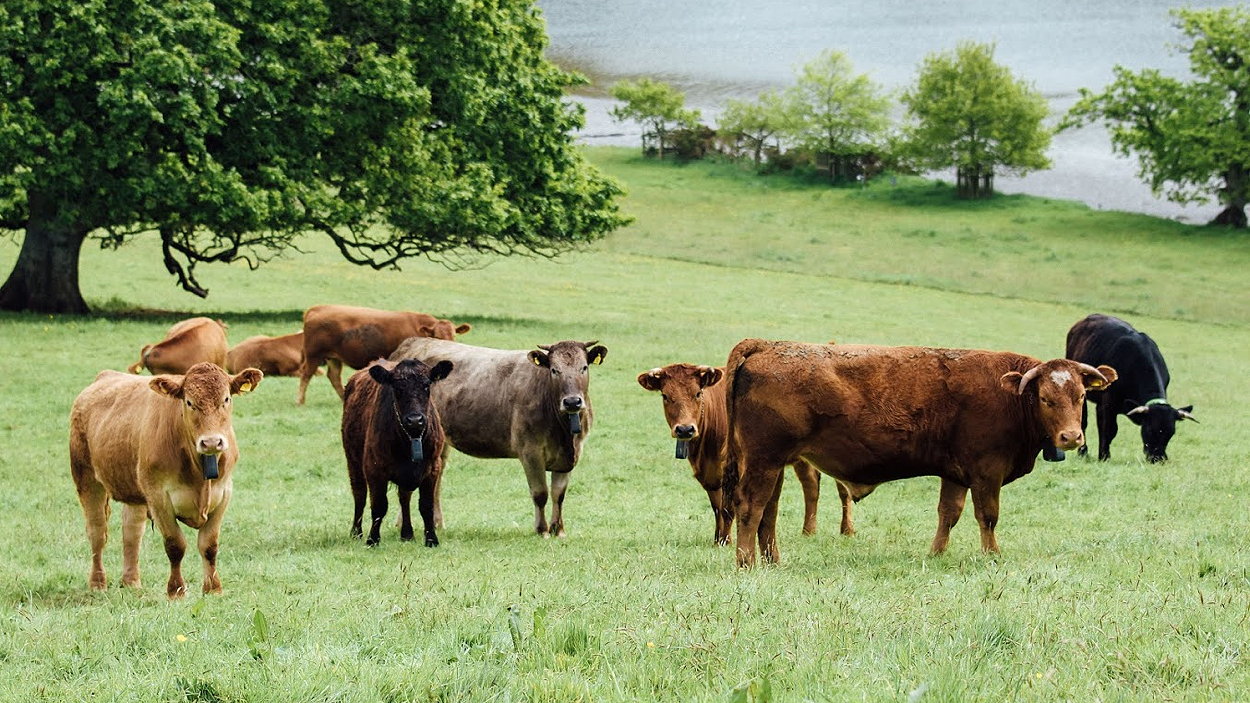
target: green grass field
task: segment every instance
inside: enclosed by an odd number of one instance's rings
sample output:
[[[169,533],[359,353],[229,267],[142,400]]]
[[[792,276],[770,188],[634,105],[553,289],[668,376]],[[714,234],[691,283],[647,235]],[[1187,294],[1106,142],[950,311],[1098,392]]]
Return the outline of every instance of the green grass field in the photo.
[[[755,176],[731,166],[642,163],[631,150],[595,149],[590,156],[626,185],[634,223],[591,249],[554,260],[515,258],[460,272],[424,261],[381,274],[345,264],[326,240],[308,239],[307,250],[250,272],[243,266],[208,268],[200,276],[213,293],[205,302],[175,289],[153,240],[83,256],[83,291],[100,316],[0,315],[0,474],[4,479],[0,549],[0,701],[1004,701],[1233,701],[1250,699],[1250,448],[1243,367],[1250,344],[1250,237],[1020,196],[954,204],[947,188],[910,180],[856,191]],[[66,423],[71,400],[103,368],[123,369],[174,320],[197,313],[225,319],[231,340],[297,330],[304,307],[331,302],[427,311],[475,325],[463,342],[518,349],[562,339],[601,340],[610,354],[591,374],[596,423],[566,499],[567,540],[535,538],[529,494],[518,462],[450,457],[443,496],[447,519],[437,550],[402,542],[390,520],[376,550],[350,539],[351,500],[338,435],[339,403],[325,378],[314,379],[306,407],[295,406],[296,379],[272,378],[237,403],[234,425],[244,452],[221,542],[222,596],[200,598],[198,554],[184,561],[192,595],[172,604],[163,596],[168,564],[153,530],[144,542],[144,589],[120,589],[120,511],[115,510],[106,561],[112,587],[102,594],[86,590],[89,550],[68,467]],[[792,477],[782,498],[780,566],[737,571],[731,549],[714,547],[705,495],[673,453],[657,397],[636,386],[638,372],[674,361],[720,363],[744,336],[1009,349],[1047,358],[1061,356],[1068,326],[1091,311],[1120,314],[1157,339],[1172,369],[1172,400],[1193,405],[1201,423],[1181,426],[1165,466],[1144,463],[1135,427],[1123,420],[1111,461],[1046,464],[1003,490],[999,557],[982,556],[971,510],[955,530],[946,556],[928,557],[939,483],[931,477],[887,484],[857,506],[855,538],[837,535],[838,506],[829,480],[817,536],[800,537],[801,498]],[[2,241],[0,271],[8,272],[18,247]]]

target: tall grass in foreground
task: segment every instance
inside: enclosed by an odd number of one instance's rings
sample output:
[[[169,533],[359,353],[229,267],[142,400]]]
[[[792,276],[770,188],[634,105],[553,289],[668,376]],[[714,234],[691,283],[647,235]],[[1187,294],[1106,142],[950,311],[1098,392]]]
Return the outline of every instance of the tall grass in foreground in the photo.
[[[513,259],[458,273],[425,262],[381,274],[341,263],[330,245],[311,238],[308,254],[281,259],[253,273],[240,266],[204,271],[213,297],[201,302],[174,290],[152,245],[87,252],[83,275],[86,297],[116,313],[87,318],[0,314],[0,476],[5,477],[0,540],[0,700],[231,701],[729,701],[1001,701],[1245,700],[1250,694],[1246,641],[1250,640],[1250,443],[1241,370],[1250,340],[1244,284],[1245,241],[1207,230],[1018,197],[970,209],[938,202],[892,202],[888,192],[831,190],[757,179],[710,167],[652,167],[611,149],[592,156],[631,189],[626,205],[639,221],[593,250],[552,261]],[[567,338],[602,340],[610,354],[591,374],[596,423],[566,502],[569,538],[544,541],[531,535],[532,509],[519,463],[451,456],[443,494],[448,523],[437,550],[401,542],[389,523],[376,550],[348,538],[351,503],[338,437],[339,403],[325,378],[314,379],[307,407],[294,406],[295,379],[271,378],[236,404],[236,427],[243,453],[220,550],[224,596],[200,598],[195,554],[186,560],[193,595],[175,604],[163,598],[166,557],[150,530],[142,557],[144,589],[118,589],[121,534],[116,516],[105,562],[114,586],[106,594],[86,591],[88,548],[68,469],[65,431],[69,404],[100,368],[124,368],[175,319],[195,312],[224,318],[232,340],[295,330],[303,308],[322,301],[425,310],[475,324],[464,342],[517,349]],[[856,507],[857,537],[837,536],[837,501],[828,481],[818,536],[802,539],[800,491],[788,484],[780,508],[781,566],[739,572],[728,549],[714,547],[706,499],[672,451],[658,401],[633,381],[641,370],[678,360],[720,363],[742,336],[1014,349],[1048,359],[1061,354],[1067,327],[1092,310],[1121,313],[1157,339],[1172,368],[1172,398],[1194,405],[1202,424],[1181,427],[1163,466],[1145,464],[1133,426],[1124,422],[1110,462],[1044,464],[1003,491],[1000,558],[981,556],[972,514],[955,529],[947,556],[925,556],[935,522],[936,478],[888,483]],[[985,244],[1011,219],[1028,246]],[[977,272],[999,272],[1011,289],[981,289]],[[1067,288],[1055,282],[1074,266],[1096,272]],[[179,312],[134,316],[117,312],[135,306]],[[0,270],[10,266],[17,248],[0,244]],[[916,280],[886,283],[895,264]]]

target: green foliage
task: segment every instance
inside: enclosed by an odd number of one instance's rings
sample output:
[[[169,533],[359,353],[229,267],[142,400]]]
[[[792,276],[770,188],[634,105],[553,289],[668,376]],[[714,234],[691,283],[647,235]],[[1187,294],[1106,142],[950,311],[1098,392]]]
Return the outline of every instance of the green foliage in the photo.
[[[890,122],[889,113],[891,102],[885,91],[865,74],[854,74],[852,64],[842,52],[827,50],[817,58],[801,67],[796,75],[796,84],[785,89],[786,114],[791,116],[786,122],[787,139],[797,148],[824,155],[830,160],[830,177],[835,179],[844,175],[840,166],[849,166],[851,161],[865,154],[880,151]]]
[[[789,110],[789,105],[780,92],[770,91],[760,95],[756,101],[752,102],[730,99],[726,101],[719,118],[718,129],[723,137],[732,137],[738,146],[747,150],[752,156],[756,167],[760,167],[763,152],[770,139],[780,142],[780,135],[793,130],[794,117]]]
[[[1115,151],[1139,158],[1139,174],[1155,192],[1179,203],[1206,201],[1213,192],[1226,208],[1216,221],[1246,227],[1245,205],[1250,198],[1250,7],[1238,6],[1209,9],[1177,9],[1172,12],[1187,42],[1179,48],[1189,56],[1192,81],[1170,78],[1150,68],[1135,73],[1117,65],[1113,82],[1099,93],[1082,88],[1081,98],[1064,120],[1064,128],[1097,121],[1107,125]]]
[[[911,122],[904,139],[905,151],[916,164],[925,169],[956,168],[961,175],[979,181],[998,172],[1021,174],[1029,171],[1049,168],[1050,162],[1045,153],[1050,144],[1051,132],[1042,123],[1047,114],[1046,100],[1027,83],[1012,76],[1010,70],[993,61],[993,45],[964,42],[953,51],[931,54],[924,59],[915,85],[904,94],[902,99]]]
[[[564,103],[563,88],[579,79],[544,60],[544,24],[528,0],[486,0],[475,3],[395,0],[360,3],[309,0],[143,3],[13,0],[0,6],[0,226],[25,230],[32,245],[48,231],[63,238],[44,247],[76,250],[87,232],[101,232],[105,246],[116,247],[143,232],[159,231],[166,265],[189,291],[206,294],[193,275],[196,262],[245,260],[253,266],[289,249],[294,237],[307,230],[322,232],[353,263],[383,268],[422,254],[454,262],[474,253],[535,253],[549,256],[599,237],[625,221],[617,212],[618,187],[583,161],[569,134],[582,123],[581,109]],[[0,294],[0,307],[21,309],[23,293],[6,284],[14,299]]]
[[[657,146],[659,158],[663,158],[670,133],[678,129],[694,129],[700,118],[699,111],[684,108],[685,96],[674,87],[667,83],[644,77],[636,81],[618,81],[611,89],[612,96],[624,103],[611,109],[612,118],[622,122],[631,121],[639,123],[644,128],[643,151],[647,152],[649,140],[654,140]]]

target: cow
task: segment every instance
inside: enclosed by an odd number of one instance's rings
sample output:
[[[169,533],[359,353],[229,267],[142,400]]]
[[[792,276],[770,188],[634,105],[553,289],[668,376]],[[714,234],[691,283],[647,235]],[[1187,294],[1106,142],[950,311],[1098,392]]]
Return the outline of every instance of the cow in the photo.
[[[260,335],[247,338],[227,351],[225,368],[229,371],[235,371],[250,367],[258,368],[267,376],[299,376],[303,362],[303,331],[276,337]],[[314,373],[319,373],[321,369],[316,369]]]
[[[106,543],[111,500],[122,502],[123,586],[140,587],[139,548],[149,517],[161,533],[171,569],[165,590],[170,599],[181,598],[187,590],[180,566],[187,546],[178,521],[198,530],[198,548],[203,560],[203,593],[216,593],[223,589],[216,569],[220,528],[232,495],[232,478],[240,454],[231,423],[232,396],[254,390],[264,375],[252,367],[230,376],[215,364],[204,362],[192,366],[185,375],[158,375],[149,379],[113,371],[103,371],[75,400],[71,409],[69,447],[71,471],[85,518],[92,556],[88,587],[101,591],[108,585],[101,555]]]
[[[729,463],[739,469],[737,563],[745,568],[755,563],[756,537],[766,562],[780,560],[775,528],[777,496],[783,466],[802,458],[857,492],[859,488],[910,477],[934,475],[941,479],[937,530],[931,546],[932,554],[943,554],[971,489],[983,551],[996,553],[1000,487],[1032,471],[1039,450],[1052,460],[1083,443],[1079,411],[1087,389],[1105,387],[1118,377],[1114,368],[1058,359],[1044,362],[1022,354],[979,350],[857,345],[826,345],[746,339],[734,348],[727,364],[728,388]]]
[[[339,305],[319,305],[306,309],[303,320],[304,365],[301,371],[297,402],[304,405],[308,383],[320,365],[327,364],[326,374],[341,399],[344,393],[341,377],[343,364],[359,370],[377,359],[389,357],[405,339],[415,336],[429,337],[450,340],[471,330],[471,324],[456,325],[449,320],[418,312],[394,311]]]
[[[1091,314],[1073,325],[1067,334],[1065,357],[1088,364],[1104,363],[1115,367],[1120,376],[1116,384],[1104,392],[1090,395],[1088,400],[1095,404],[1099,441],[1098,460],[1110,459],[1109,447],[1118,432],[1116,416],[1121,413],[1140,426],[1144,452],[1149,462],[1154,463],[1168,460],[1166,450],[1180,420],[1198,421],[1192,414],[1193,406],[1174,407],[1166,400],[1170,376],[1164,359],[1154,340],[1121,319],[1103,314]],[[1081,425],[1083,431],[1087,425],[1087,408],[1083,406]],[[1082,445],[1080,454],[1085,455],[1088,449]]]
[[[438,407],[449,446],[471,456],[482,458],[518,458],[524,469],[535,510],[534,530],[543,537],[566,536],[562,508],[571,472],[577,464],[594,417],[589,394],[589,365],[603,363],[608,349],[596,342],[563,341],[529,350],[501,350],[424,337],[413,337],[403,342],[390,359],[419,359],[432,366],[446,360],[455,363],[455,375],[433,387],[433,403]],[[435,523],[443,525],[439,485],[435,489]],[[544,515],[549,495],[552,503],[550,523]],[[552,473],[549,489],[546,473]]]
[[[195,364],[207,361],[224,368],[226,364],[227,349],[226,326],[224,322],[206,317],[196,317],[181,321],[172,326],[160,342],[142,347],[139,361],[128,368],[129,373],[136,374],[146,367],[152,374],[184,374]]]
[[[410,506],[411,493],[419,488],[418,509],[423,522],[425,547],[438,546],[433,514],[434,486],[441,473],[445,438],[437,410],[431,401],[431,386],[447,377],[454,365],[449,361],[442,361],[431,367],[417,360],[407,359],[398,363],[380,360],[366,367],[366,373],[354,374],[346,386],[341,426],[341,433],[354,505],[351,535],[359,539],[362,534],[362,518],[367,493],[370,499],[372,525],[365,545],[374,546],[380,542],[380,527],[388,508],[387,491],[389,482],[397,485],[401,511],[400,540],[413,540]]]
[[[714,518],[714,544],[728,545],[734,513],[732,488],[737,481],[725,480],[725,444],[727,424],[725,405],[725,384],[721,383],[725,368],[683,363],[677,363],[643,372],[637,378],[640,387],[660,394],[671,435],[677,442],[677,459],[687,458],[695,479],[706,491]],[[794,470],[803,490],[805,508],[802,532],[807,536],[816,532],[820,474],[807,462],[801,460],[794,463]],[[837,484],[843,504],[842,534],[853,534],[849,497],[842,485]]]

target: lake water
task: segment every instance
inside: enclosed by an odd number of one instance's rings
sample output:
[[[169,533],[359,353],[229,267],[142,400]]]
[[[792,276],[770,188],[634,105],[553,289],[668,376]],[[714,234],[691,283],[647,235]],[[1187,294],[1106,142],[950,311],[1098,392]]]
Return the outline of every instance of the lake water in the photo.
[[[791,84],[795,68],[829,48],[845,52],[856,68],[890,89],[900,90],[912,83],[921,60],[931,52],[949,50],[962,40],[995,43],[997,61],[1031,83],[1050,100],[1055,118],[1072,105],[1080,88],[1100,89],[1110,81],[1116,64],[1132,69],[1156,68],[1171,76],[1185,77],[1188,59],[1173,48],[1182,38],[1168,13],[1178,0],[1115,0],[1041,3],[1015,0],[812,1],[721,0],[707,3],[678,0],[538,0],[552,39],[547,56],[590,77],[593,82],[577,98],[587,105],[587,126],[580,136],[587,144],[638,144],[638,128],[610,120],[606,89],[618,79],[650,76],[670,82],[686,94],[688,106],[700,108],[710,123],[725,98],[752,99],[764,90]],[[1057,135],[1050,151],[1053,169],[1019,178],[997,177],[998,190],[1080,200],[1098,208],[1143,212],[1193,222],[1205,222],[1220,210],[1214,203],[1184,207],[1155,198],[1136,175],[1136,161],[1113,155],[1107,135],[1100,127],[1090,127]],[[1206,2],[1195,7],[1233,5],[1237,2]]]

